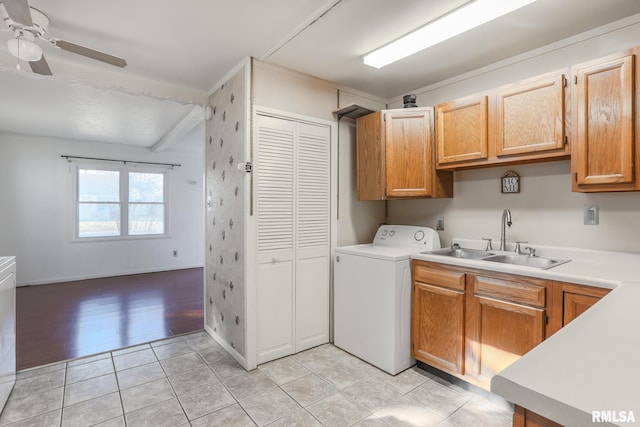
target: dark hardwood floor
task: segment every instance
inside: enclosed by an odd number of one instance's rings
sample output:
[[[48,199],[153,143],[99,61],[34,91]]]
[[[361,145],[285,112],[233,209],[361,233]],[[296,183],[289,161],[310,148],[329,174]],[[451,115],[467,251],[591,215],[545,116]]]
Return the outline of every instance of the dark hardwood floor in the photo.
[[[17,358],[17,369],[22,369],[107,351],[204,329],[203,268],[189,269],[22,287],[17,288],[16,300]]]

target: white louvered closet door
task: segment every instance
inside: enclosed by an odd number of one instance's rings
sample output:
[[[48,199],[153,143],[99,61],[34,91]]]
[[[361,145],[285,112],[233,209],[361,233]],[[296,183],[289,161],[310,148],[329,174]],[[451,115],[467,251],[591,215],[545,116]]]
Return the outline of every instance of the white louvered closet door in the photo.
[[[293,278],[294,270],[294,148],[295,122],[266,116],[258,115],[255,124],[257,128],[257,155],[255,188],[257,192],[257,204],[256,209],[258,229],[257,322],[257,334],[258,364],[294,353],[294,282]]]
[[[296,217],[297,221],[295,255],[295,299],[296,303],[295,342],[297,352],[328,342],[329,336],[330,233],[330,129],[326,126],[320,126],[303,123],[297,123],[296,202]]]
[[[257,332],[258,364],[328,342],[329,336],[330,188],[330,130],[328,126],[322,126],[257,114],[256,119],[256,176],[258,273],[257,282]]]

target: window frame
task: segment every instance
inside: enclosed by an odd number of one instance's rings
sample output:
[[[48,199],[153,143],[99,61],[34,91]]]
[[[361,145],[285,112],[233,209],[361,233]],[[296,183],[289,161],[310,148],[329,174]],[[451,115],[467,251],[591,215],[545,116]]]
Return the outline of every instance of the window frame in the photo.
[[[169,168],[127,163],[118,165],[80,162],[76,164],[73,171],[72,224],[72,242],[122,241],[127,240],[154,239],[170,237],[169,218]],[[120,234],[111,236],[96,236],[80,237],[79,211],[80,203],[80,182],[79,175],[81,170],[119,171],[119,189],[120,199],[118,203],[120,207]],[[151,234],[129,234],[129,204],[148,204],[144,202],[130,202],[129,185],[129,176],[131,172],[161,174],[163,178],[163,199],[164,229],[163,233]]]

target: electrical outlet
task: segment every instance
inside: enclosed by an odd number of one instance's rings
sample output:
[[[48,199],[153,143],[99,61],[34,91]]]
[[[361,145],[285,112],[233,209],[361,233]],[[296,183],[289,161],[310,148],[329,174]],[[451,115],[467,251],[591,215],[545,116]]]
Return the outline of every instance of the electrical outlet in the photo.
[[[436,230],[444,230],[444,218],[442,217],[437,217],[436,222]]]
[[[584,225],[599,225],[599,205],[585,205],[583,211],[584,221]]]
[[[178,257],[178,252],[177,250],[173,250],[173,257]]]

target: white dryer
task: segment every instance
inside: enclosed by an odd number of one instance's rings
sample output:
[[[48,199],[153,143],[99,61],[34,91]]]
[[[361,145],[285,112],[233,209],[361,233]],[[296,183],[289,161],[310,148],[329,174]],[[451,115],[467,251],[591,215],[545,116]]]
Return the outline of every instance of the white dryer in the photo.
[[[334,268],[334,345],[393,375],[402,371],[413,365],[415,361],[410,354],[411,312],[411,267],[410,256],[415,253],[440,248],[440,240],[435,230],[427,227],[400,225],[384,225],[379,227],[372,243],[340,247],[336,248]]]

